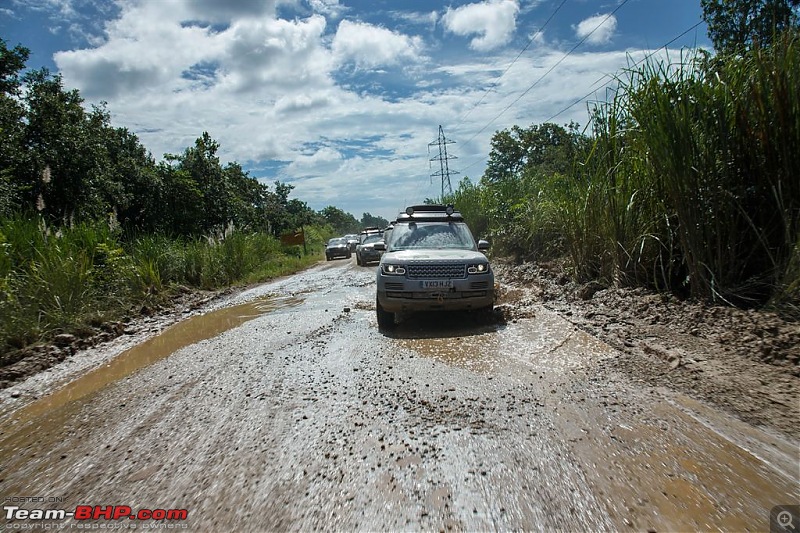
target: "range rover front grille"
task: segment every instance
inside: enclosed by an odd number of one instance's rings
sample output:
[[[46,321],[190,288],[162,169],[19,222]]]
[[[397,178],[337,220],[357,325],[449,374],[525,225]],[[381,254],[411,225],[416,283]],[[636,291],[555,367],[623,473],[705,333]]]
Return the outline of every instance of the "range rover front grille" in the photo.
[[[418,264],[416,265],[408,265],[407,269],[408,277],[414,279],[462,279],[466,277],[466,265],[460,264]]]

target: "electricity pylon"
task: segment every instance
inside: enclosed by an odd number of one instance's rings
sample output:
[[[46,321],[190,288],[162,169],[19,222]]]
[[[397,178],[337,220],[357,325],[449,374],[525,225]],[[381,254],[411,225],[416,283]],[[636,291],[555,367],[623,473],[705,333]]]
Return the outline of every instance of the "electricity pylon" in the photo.
[[[439,176],[441,179],[441,200],[443,201],[446,195],[452,195],[452,187],[450,179],[450,175],[458,174],[458,171],[454,171],[449,169],[448,161],[458,157],[447,154],[447,145],[456,143],[452,141],[447,140],[443,132],[443,128],[439,124],[439,132],[437,140],[429,143],[429,154],[431,146],[438,146],[439,151],[438,156],[431,158],[429,162],[439,161],[440,171],[431,174],[431,178]]]

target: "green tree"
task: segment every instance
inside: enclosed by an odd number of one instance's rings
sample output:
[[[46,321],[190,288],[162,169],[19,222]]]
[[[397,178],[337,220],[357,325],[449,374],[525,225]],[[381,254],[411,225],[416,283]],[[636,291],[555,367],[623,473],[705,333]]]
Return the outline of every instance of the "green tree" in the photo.
[[[105,202],[110,211],[115,212],[119,221],[125,228],[140,231],[159,231],[164,229],[162,225],[164,215],[160,201],[160,196],[163,192],[163,182],[152,157],[140,142],[137,136],[125,128],[115,128],[105,127],[101,131],[104,153],[104,158],[107,175],[103,178]]]
[[[373,215],[367,212],[363,213],[360,222],[362,227],[377,227],[381,229],[385,227],[389,224],[388,220],[382,217]]]
[[[770,45],[777,34],[785,30],[798,28],[798,8],[800,0],[701,0],[703,18],[708,26],[708,32],[715,49],[721,53],[739,53],[757,43],[762,46]]]
[[[23,144],[26,155],[18,165],[15,178],[20,180],[28,205],[33,205],[54,221],[81,220],[91,220],[106,214],[106,207],[102,200],[102,172],[102,144],[97,142],[97,131],[107,125],[107,115],[101,110],[96,108],[88,115],[83,107],[83,100],[77,90],[64,91],[61,76],[51,76],[47,68],[25,74],[24,80],[27,87],[25,102],[27,106],[23,137]]]
[[[231,192],[226,175],[221,165],[217,153],[220,144],[213,140],[208,132],[204,132],[195,142],[194,146],[186,149],[180,160],[178,169],[187,173],[188,177],[194,182],[201,195],[203,209],[199,225],[200,231],[205,232],[223,227],[231,221]]]
[[[551,186],[552,176],[568,175],[573,172],[577,161],[585,159],[589,146],[589,140],[579,132],[577,124],[572,123],[565,127],[550,122],[525,128],[514,126],[508,130],[496,132],[491,141],[491,150],[486,169],[481,180],[482,196],[482,213],[487,219],[486,223],[495,241],[497,250],[518,254],[527,253],[531,245],[531,222],[541,189]]]
[[[258,231],[269,231],[269,221],[267,215],[267,207],[272,196],[267,187],[248,175],[237,162],[227,164],[224,170],[227,176],[227,181],[232,188],[231,206],[233,222],[240,228]]]
[[[357,233],[360,228],[360,224],[353,215],[333,206],[326,206],[320,213],[326,223],[332,227],[336,233],[340,234]]]
[[[20,89],[21,85],[20,72],[24,69],[30,53],[28,49],[18,45],[13,49],[9,50],[4,40],[0,39],[0,216],[7,215],[20,206],[20,194],[17,183],[12,179],[19,161],[23,155],[22,145],[24,108],[20,102]]]

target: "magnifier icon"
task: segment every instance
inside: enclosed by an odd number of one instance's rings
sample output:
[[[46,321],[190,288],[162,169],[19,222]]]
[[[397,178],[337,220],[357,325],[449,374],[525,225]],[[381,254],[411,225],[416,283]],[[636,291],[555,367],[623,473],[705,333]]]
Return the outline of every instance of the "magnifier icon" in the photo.
[[[788,511],[784,510],[777,514],[776,518],[778,523],[782,528],[787,529],[791,529],[793,532],[795,528],[793,524],[793,518],[792,514]]]

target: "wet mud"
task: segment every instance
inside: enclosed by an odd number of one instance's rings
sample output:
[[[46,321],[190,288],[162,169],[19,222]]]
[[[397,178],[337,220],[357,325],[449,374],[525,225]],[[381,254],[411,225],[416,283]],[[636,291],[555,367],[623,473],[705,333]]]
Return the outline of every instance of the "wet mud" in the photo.
[[[539,303],[519,305],[525,294],[506,286],[500,311],[494,319],[481,321],[468,314],[407,316],[390,336],[377,331],[374,313],[374,268],[357,267],[354,260],[331,262],[235,296],[217,312],[186,320],[187,334],[168,342],[154,338],[120,359],[136,363],[127,368],[61,388],[24,408],[4,413],[0,435],[0,495],[62,497],[67,505],[127,505],[135,508],[188,509],[187,527],[200,531],[413,530],[517,530],[610,531],[767,530],[771,506],[799,501],[797,442],[788,435],[753,426],[681,391],[652,384],[614,364],[622,353]]]

